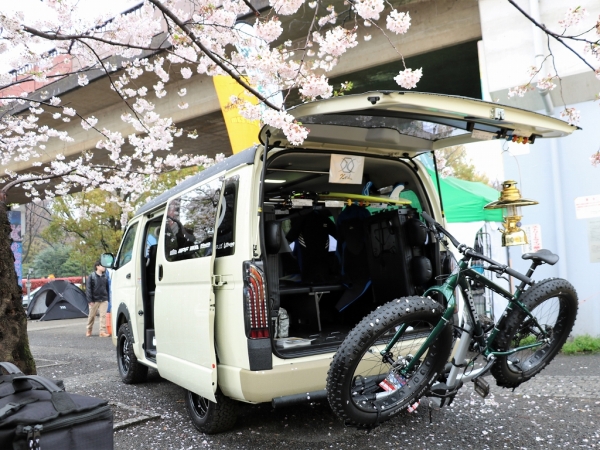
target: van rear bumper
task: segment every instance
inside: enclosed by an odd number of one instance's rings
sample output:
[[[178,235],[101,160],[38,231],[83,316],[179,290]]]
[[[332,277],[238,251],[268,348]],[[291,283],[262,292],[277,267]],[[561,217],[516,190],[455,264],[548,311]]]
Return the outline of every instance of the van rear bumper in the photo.
[[[326,388],[326,379],[332,356],[308,361],[286,360],[282,365],[274,365],[272,370],[253,371],[224,366],[219,366],[218,381],[224,394],[236,399],[252,403],[271,402],[273,398],[322,390]],[[234,380],[239,380],[239,385],[234,387]],[[237,376],[233,376],[232,370],[237,372]]]

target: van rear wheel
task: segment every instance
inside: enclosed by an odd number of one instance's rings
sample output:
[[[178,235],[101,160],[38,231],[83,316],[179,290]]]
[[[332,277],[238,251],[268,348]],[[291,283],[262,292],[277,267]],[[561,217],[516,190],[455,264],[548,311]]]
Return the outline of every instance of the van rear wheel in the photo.
[[[138,361],[133,348],[133,335],[129,323],[123,323],[119,328],[117,336],[117,355],[118,369],[123,382],[126,384],[133,384],[145,381],[148,373],[148,367],[138,362]]]
[[[207,434],[214,434],[226,431],[233,427],[237,418],[237,402],[227,397],[217,388],[215,396],[217,404],[188,390],[185,391],[185,404],[191,419],[195,427],[200,431]]]

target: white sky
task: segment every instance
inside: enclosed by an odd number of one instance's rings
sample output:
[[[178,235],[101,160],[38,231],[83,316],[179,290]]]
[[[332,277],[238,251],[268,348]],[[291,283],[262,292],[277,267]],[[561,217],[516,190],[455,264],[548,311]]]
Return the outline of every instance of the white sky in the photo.
[[[502,151],[505,140],[491,140],[465,145],[466,152],[472,163],[476,168],[478,172],[486,175],[490,181],[497,180],[501,182],[504,181],[504,176]]]
[[[0,10],[4,13],[20,11],[24,12],[25,23],[31,24],[53,14],[52,10],[46,6],[45,2],[38,0],[0,0]],[[140,0],[80,0],[79,4],[80,6],[79,16],[82,18],[92,18],[98,15],[107,13],[117,14],[130,8],[140,3]],[[11,54],[0,54],[0,72],[4,73],[13,69],[10,64],[10,60],[13,59]],[[48,43],[43,50],[50,50],[54,47],[52,43]]]

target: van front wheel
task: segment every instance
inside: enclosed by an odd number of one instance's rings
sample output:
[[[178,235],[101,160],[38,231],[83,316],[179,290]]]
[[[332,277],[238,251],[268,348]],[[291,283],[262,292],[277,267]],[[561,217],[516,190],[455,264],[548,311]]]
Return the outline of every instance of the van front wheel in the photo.
[[[133,348],[133,336],[129,323],[123,323],[119,328],[117,336],[117,355],[118,369],[122,379],[125,384],[132,384],[145,381],[148,373],[148,367],[138,362],[138,361]]]
[[[217,404],[188,390],[185,391],[185,404],[191,419],[195,427],[200,431],[207,434],[214,434],[226,431],[233,427],[237,418],[237,402],[227,397],[217,388],[215,396]]]

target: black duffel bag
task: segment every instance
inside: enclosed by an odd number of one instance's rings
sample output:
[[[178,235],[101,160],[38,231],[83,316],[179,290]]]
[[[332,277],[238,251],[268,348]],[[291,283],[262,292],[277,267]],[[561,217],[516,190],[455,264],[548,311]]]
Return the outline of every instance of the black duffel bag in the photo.
[[[64,450],[90,449],[98,450],[113,449],[113,413],[105,400],[65,392],[63,388],[43,377],[21,375],[10,373],[4,377],[0,398],[0,448],[4,450],[38,449],[49,450],[59,449]]]

